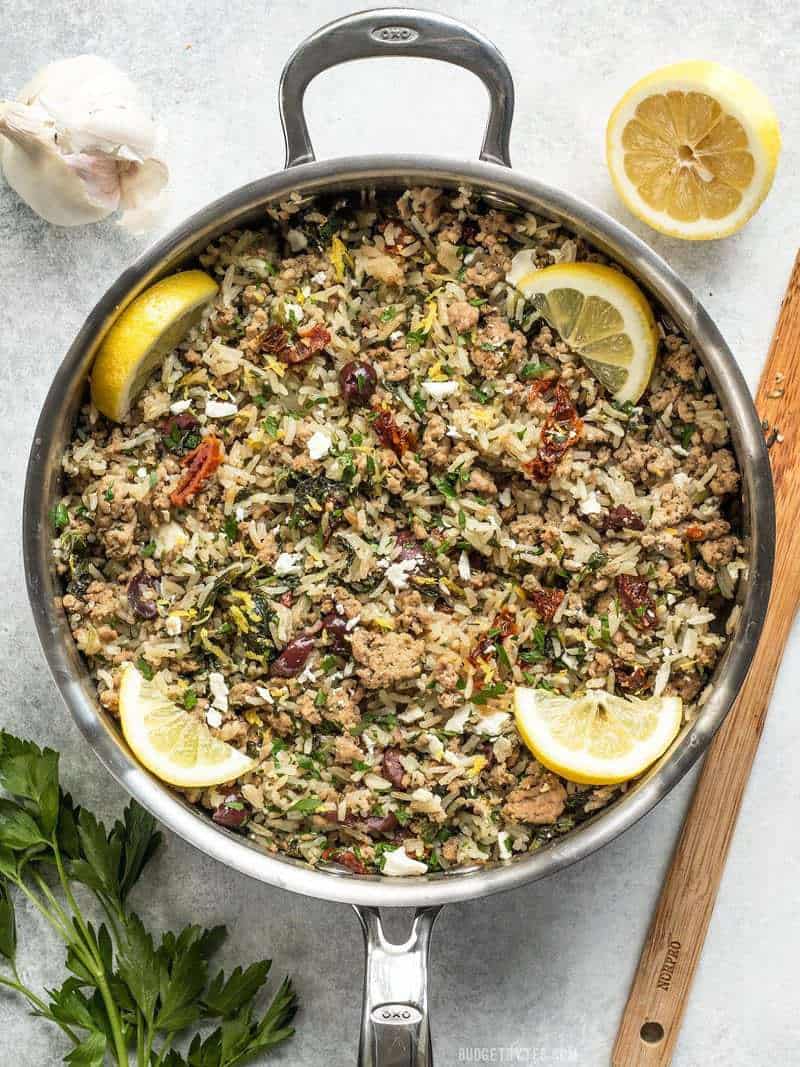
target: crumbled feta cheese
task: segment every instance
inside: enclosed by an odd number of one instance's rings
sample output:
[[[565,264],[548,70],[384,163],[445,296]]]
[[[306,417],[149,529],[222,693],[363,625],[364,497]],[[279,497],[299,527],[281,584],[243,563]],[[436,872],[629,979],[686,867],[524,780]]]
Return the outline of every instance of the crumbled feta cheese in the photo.
[[[205,407],[205,412],[208,417],[213,418],[228,418],[238,413],[238,407],[235,403],[218,401],[211,399],[207,399]]]
[[[314,460],[318,460],[324,458],[329,452],[332,445],[332,438],[325,432],[318,429],[309,439],[307,445],[309,455]]]
[[[452,425],[448,425],[446,432],[446,436],[451,439],[456,440],[460,438],[460,434],[457,428]]]
[[[274,705],[274,699],[272,695],[269,690],[265,687],[261,686],[256,686],[256,692],[267,704]]]
[[[389,336],[389,340],[393,343],[395,343],[402,339],[404,335],[402,330],[394,330]]]
[[[360,615],[357,615],[347,621],[345,628],[346,632],[351,632],[359,624],[361,617]]]
[[[210,672],[208,680],[209,684],[209,688],[212,695],[212,705],[216,708],[223,712],[228,710],[228,688],[223,675],[219,672]]]
[[[312,668],[312,664],[307,664],[302,672],[297,679],[299,683],[308,683],[310,684],[316,682],[317,678],[316,672]]]
[[[301,553],[288,553],[284,552],[279,555],[274,564],[274,573],[278,576],[284,576],[289,574],[298,573],[301,569]]]
[[[179,414],[183,413],[189,409],[191,405],[191,399],[182,399],[184,400],[179,400],[170,405],[170,411],[174,414]]]
[[[298,252],[307,247],[308,243],[307,237],[299,229],[289,229],[287,233],[287,241],[292,252]]]
[[[444,750],[444,746],[441,740],[434,734],[428,734],[427,739],[428,751],[433,758],[437,760],[441,760]]]
[[[286,317],[291,322],[296,324],[302,322],[305,316],[303,309],[300,304],[287,302],[284,305]]]
[[[579,505],[579,509],[583,515],[593,515],[602,513],[602,506],[595,491],[591,491]]]
[[[238,505],[235,509],[235,512],[234,512],[237,522],[242,522],[245,518],[245,509],[242,505]]]
[[[422,388],[433,400],[441,400],[454,394],[459,388],[458,382],[450,380],[444,381],[433,381],[427,380],[422,382]]]
[[[444,725],[444,731],[450,733],[461,733],[464,729],[472,711],[469,706],[464,706],[453,714]]]
[[[474,732],[493,736],[498,735],[510,717],[508,712],[498,711],[480,718],[474,728]]]
[[[424,715],[423,710],[419,707],[413,707],[397,714],[398,719],[405,723],[413,723],[420,720]]]
[[[143,467],[139,467],[136,472],[137,477],[141,480],[147,478],[148,474],[147,468]]]
[[[182,621],[180,616],[176,614],[169,614],[166,619],[165,624],[165,629],[170,636],[178,636],[182,631]]]
[[[469,766],[473,761],[473,757],[459,754],[446,749],[443,754],[444,761],[457,768],[463,770]]]
[[[500,831],[497,837],[499,857],[504,860],[511,859],[512,857],[512,852],[509,843],[509,834],[505,831]]]
[[[189,539],[184,530],[178,523],[172,521],[162,524],[155,530],[155,557],[160,558],[164,554],[180,550],[188,544]]]
[[[396,561],[388,566],[385,573],[386,578],[396,592],[400,592],[408,587],[408,576],[416,569],[418,562],[416,558]]]
[[[400,877],[421,875],[427,873],[427,865],[408,856],[402,844],[397,849],[384,853],[384,864],[382,874],[391,877]]]
[[[468,555],[466,551],[462,551],[459,558],[458,565],[458,571],[460,576],[463,581],[469,581],[471,578],[471,568]]]
[[[327,277],[327,273],[324,269],[316,273],[311,277],[311,281],[318,285],[322,285],[326,283]]]
[[[498,496],[498,501],[503,507],[507,507],[511,506],[512,502],[512,498],[511,493],[509,488],[505,488]]]
[[[223,721],[221,713],[214,708],[209,708],[206,713],[206,723],[211,727],[217,729],[221,726]]]

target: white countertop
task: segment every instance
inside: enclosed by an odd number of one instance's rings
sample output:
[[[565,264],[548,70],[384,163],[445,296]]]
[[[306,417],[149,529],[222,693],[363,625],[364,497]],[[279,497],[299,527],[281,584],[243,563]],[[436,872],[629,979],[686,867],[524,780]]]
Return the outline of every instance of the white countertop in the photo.
[[[754,388],[800,238],[800,100],[798,92],[800,9],[788,0],[735,0],[723,9],[686,0],[547,4],[450,0],[445,10],[477,26],[499,45],[515,74],[518,107],[511,145],[515,168],[590,200],[633,228],[677,269],[714,316]],[[468,1062],[474,1048],[489,1062],[509,1062],[509,1048],[523,1050],[520,1062],[605,1067],[658,889],[692,788],[687,780],[648,817],[604,851],[547,881],[500,897],[445,909],[433,937],[432,1014],[438,1066]],[[89,0],[52,5],[18,0],[0,10],[0,94],[12,95],[44,62],[89,51],[114,59],[148,89],[171,132],[173,206],[163,229],[229,189],[283,166],[275,92],[281,65],[296,44],[319,25],[352,9],[344,0],[233,0],[225,5],[204,0]],[[36,415],[56,366],[94,301],[144,245],[107,223],[77,231],[53,230],[36,218],[0,182],[0,415],[5,434],[0,456],[0,582],[6,607],[0,616],[0,725],[61,749],[65,784],[106,816],[117,815],[126,797],[83,744],[48,676],[26,601],[19,539],[23,473]],[[796,631],[784,662],[675,1057],[675,1067],[783,1067],[800,1061],[796,961],[800,957],[798,787],[793,765],[800,738],[794,675],[800,662]],[[771,98],[783,123],[784,149],[773,191],[759,215],[738,236],[713,244],[684,244],[658,236],[631,218],[615,197],[605,168],[603,139],[606,117],[622,92],[641,75],[670,61],[714,57],[751,77]],[[274,1062],[345,1067],[355,1060],[363,954],[355,918],[348,908],[299,898],[244,880],[169,836],[137,903],[152,925],[226,921],[232,932],[227,961],[271,954],[276,974],[292,972],[304,1005],[295,1037]],[[464,71],[395,59],[337,70],[322,76],[307,95],[312,134],[319,157],[387,149],[475,157],[486,111],[483,89]],[[58,1034],[0,993],[3,1062],[26,1067],[55,1064],[64,1050]],[[61,972],[59,951],[43,959],[38,924],[22,914],[23,971],[32,984],[55,982]]]

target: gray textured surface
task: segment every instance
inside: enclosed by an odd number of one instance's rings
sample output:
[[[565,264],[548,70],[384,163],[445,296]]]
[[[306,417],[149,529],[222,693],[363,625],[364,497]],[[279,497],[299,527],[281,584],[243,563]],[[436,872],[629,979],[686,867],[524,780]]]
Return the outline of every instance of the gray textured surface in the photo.
[[[800,113],[796,76],[800,15],[790,0],[736,0],[723,11],[684,0],[554,5],[450,0],[445,9],[479,27],[497,42],[512,66],[519,96],[512,148],[516,166],[595,202],[634,228],[673,264],[710,308],[754,386],[800,234]],[[435,933],[432,1000],[437,1064],[457,1064],[469,1049],[523,1049],[528,1063],[606,1065],[636,959],[690,789],[686,781],[653,814],[602,853],[549,881],[499,898],[446,909]],[[0,95],[17,90],[40,64],[89,50],[114,59],[147,87],[170,130],[174,199],[167,225],[238,184],[281,166],[283,155],[274,95],[281,64],[295,44],[318,25],[351,9],[343,0],[211,3],[206,0],[87,0],[50,5],[18,0],[0,10]],[[66,784],[107,816],[118,811],[125,798],[80,740],[54,690],[36,640],[23,589],[19,526],[24,467],[35,417],[54,369],[92,303],[142,246],[108,223],[78,231],[54,230],[41,223],[0,182],[0,489],[0,578],[5,598],[0,620],[0,724],[60,748]],[[800,953],[796,902],[800,873],[793,757],[800,740],[792,677],[800,661],[796,633],[775,696],[675,1060],[678,1067],[780,1067],[798,1062],[800,1035],[794,962]],[[783,122],[784,152],[772,195],[760,214],[741,234],[720,244],[684,245],[652,234],[625,213],[610,188],[603,157],[604,120],[621,92],[640,75],[664,63],[699,56],[719,59],[750,75],[771,97]],[[230,960],[267,952],[296,977],[304,1005],[297,1037],[279,1062],[343,1067],[354,1062],[361,980],[361,938],[349,909],[293,897],[234,876],[170,836],[139,902],[153,925],[225,921],[231,926]],[[396,60],[329,72],[309,92],[310,127],[320,156],[399,147],[463,156],[474,155],[485,110],[481,88],[464,72]],[[60,1038],[0,995],[0,1064],[46,1067],[60,1060]],[[56,977],[58,959],[37,924],[25,916],[24,973],[33,984]]]

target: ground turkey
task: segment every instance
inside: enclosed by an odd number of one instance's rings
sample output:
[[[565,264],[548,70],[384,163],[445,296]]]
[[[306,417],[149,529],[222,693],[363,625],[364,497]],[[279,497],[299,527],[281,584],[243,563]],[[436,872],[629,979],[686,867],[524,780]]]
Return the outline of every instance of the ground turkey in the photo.
[[[522,779],[518,788],[511,792],[503,808],[503,813],[510,821],[530,823],[540,825],[552,823],[563,813],[567,796],[565,788],[559,779],[554,774],[540,770]]]
[[[478,322],[480,313],[478,308],[464,301],[455,301],[448,307],[448,317],[449,325],[455,328],[458,333],[465,333],[472,329]]]
[[[357,663],[361,665],[356,672],[366,687],[372,689],[391,688],[394,684],[420,676],[425,648],[424,643],[404,633],[382,633],[359,628],[354,633],[352,644],[352,654]]]

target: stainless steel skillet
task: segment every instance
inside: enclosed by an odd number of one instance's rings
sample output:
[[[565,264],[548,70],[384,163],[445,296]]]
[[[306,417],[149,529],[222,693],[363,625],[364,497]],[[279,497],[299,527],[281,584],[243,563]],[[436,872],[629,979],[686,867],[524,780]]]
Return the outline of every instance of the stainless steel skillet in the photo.
[[[363,12],[331,23],[303,42],[287,62],[280,84],[280,109],[287,146],[287,169],[235,190],[193,216],[146,252],[122,274],[94,308],[58,370],[39,419],[28,466],[24,506],[24,556],[29,594],[40,638],[55,681],[74,718],[102,762],[121,784],[167,826],[215,859],[268,884],[323,899],[351,903],[359,914],[367,945],[360,1064],[428,1065],[432,1062],[427,1011],[427,957],[431,927],[442,904],[479,897],[533,882],[586,856],[620,834],[659,801],[697,760],[728,712],[744,678],[762,626],[768,599],[774,548],[774,512],[770,470],[761,428],[745,383],[726,344],[703,308],[662,259],[619,223],[571,195],[510,171],[509,140],[514,94],[509,68],[495,47],[476,32],[448,18],[418,11],[397,8]],[[370,187],[400,189],[408,185],[470,186],[485,199],[525,209],[563,223],[620,262],[691,339],[702,359],[731,425],[734,447],[743,478],[743,511],[749,537],[750,570],[740,589],[741,619],[715,675],[713,693],[696,720],[686,727],[663,758],[617,802],[565,836],[516,862],[407,880],[359,876],[346,871],[311,869],[296,861],[268,854],[217,826],[141,768],[131,756],[112,721],[101,708],[56,599],[59,592],[52,564],[48,516],[58,494],[60,456],[70,436],[95,350],[120,309],[152,282],[185,264],[221,232],[262,219],[264,208],[293,192],[308,197]],[[478,163],[408,155],[367,156],[316,162],[303,115],[303,93],[314,76],[335,65],[360,58],[401,55],[437,59],[464,67],[479,76],[489,92],[490,114]],[[410,933],[403,945],[386,940],[378,908],[399,906],[417,909]]]

